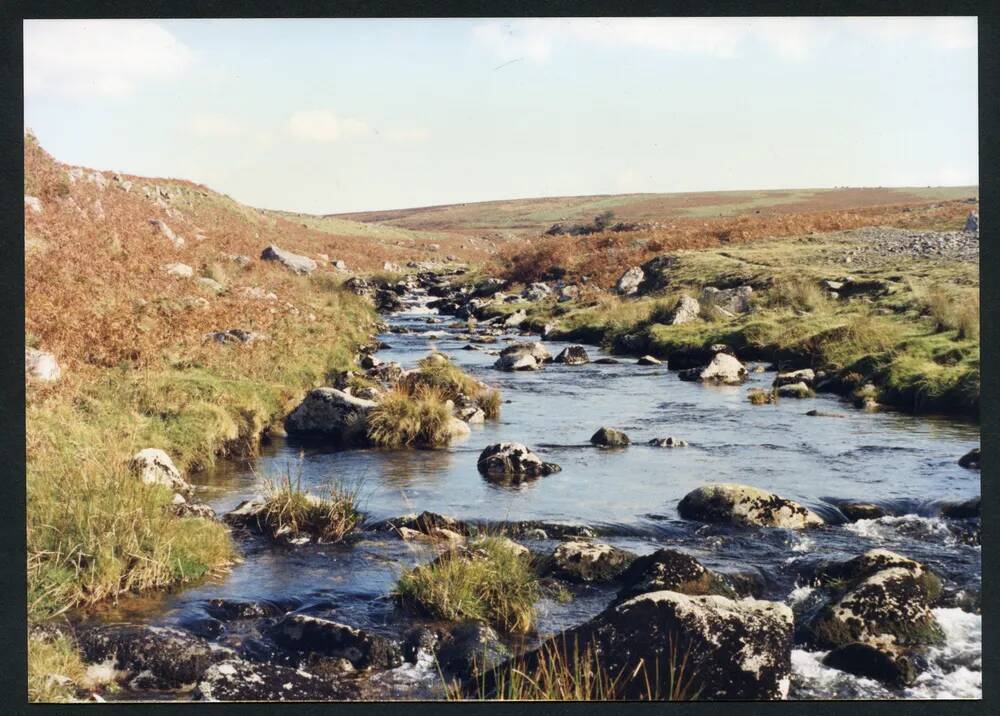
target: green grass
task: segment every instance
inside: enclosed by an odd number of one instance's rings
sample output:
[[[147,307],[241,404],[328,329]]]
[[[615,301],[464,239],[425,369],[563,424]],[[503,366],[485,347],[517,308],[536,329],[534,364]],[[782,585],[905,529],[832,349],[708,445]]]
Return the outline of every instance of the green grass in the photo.
[[[489,536],[480,538],[471,544],[472,557],[461,551],[448,552],[430,564],[419,566],[401,575],[395,590],[403,604],[410,605],[431,616],[452,621],[475,620],[485,622],[504,632],[525,633],[533,628],[536,616],[534,605],[540,594],[537,578],[527,556],[519,555],[501,538]]]
[[[449,425],[453,414],[439,390],[425,386],[417,386],[414,390],[398,386],[382,395],[377,406],[369,412],[367,423],[368,436],[375,445],[392,448],[409,447],[435,448],[447,446],[450,441]]]
[[[289,473],[274,483],[269,483],[265,498],[264,510],[260,518],[262,525],[273,535],[288,530],[294,535],[307,534],[325,542],[339,542],[349,533],[355,531],[363,521],[363,516],[359,508],[359,485],[351,486],[335,483],[331,486],[328,497],[319,498],[301,489],[301,475],[294,481]]]

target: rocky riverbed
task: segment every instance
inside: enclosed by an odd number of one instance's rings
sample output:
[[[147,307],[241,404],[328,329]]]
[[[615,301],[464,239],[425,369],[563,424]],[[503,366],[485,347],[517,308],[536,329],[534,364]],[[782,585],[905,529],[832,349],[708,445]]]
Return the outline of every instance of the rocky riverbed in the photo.
[[[468,322],[440,315],[427,304],[450,292],[439,278],[425,273],[398,290],[355,285],[390,313],[367,377],[413,366],[433,349],[445,352],[478,379],[503,390],[500,421],[469,421],[469,433],[442,450],[345,448],[321,437],[272,436],[258,459],[223,463],[213,472],[192,477],[197,498],[224,516],[262,491],[262,479],[290,469],[317,495],[333,477],[361,484],[365,527],[340,543],[277,541],[252,531],[238,531],[243,559],[230,573],[176,593],[143,597],[73,619],[91,668],[113,672],[122,689],[104,698],[222,700],[444,698],[442,678],[469,679],[483,655],[495,666],[512,657],[528,663],[554,638],[577,637],[598,645],[608,668],[631,667],[631,653],[666,659],[665,643],[682,643],[703,676],[699,698],[786,699],[981,696],[979,473],[957,462],[980,442],[977,424],[854,409],[830,393],[758,407],[745,400],[747,387],[771,387],[776,374],[740,363],[721,347],[683,381],[668,363],[623,356],[613,359],[595,345],[538,344],[538,335],[519,335],[518,320]],[[535,631],[515,637],[481,625],[438,622],[402,608],[391,595],[403,570],[429,562],[481,529],[504,533],[526,549],[545,583]]]

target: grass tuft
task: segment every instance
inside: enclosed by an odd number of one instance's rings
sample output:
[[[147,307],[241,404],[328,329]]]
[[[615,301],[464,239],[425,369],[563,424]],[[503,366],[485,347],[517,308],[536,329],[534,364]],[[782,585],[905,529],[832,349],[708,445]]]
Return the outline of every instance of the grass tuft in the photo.
[[[514,551],[503,538],[489,536],[480,538],[469,546],[469,551],[459,550],[446,553],[430,564],[419,566],[401,575],[395,591],[403,603],[415,607],[431,616],[451,621],[474,620],[485,622],[504,632],[525,633],[531,630],[535,622],[534,604],[540,595],[537,577],[531,567],[529,558]]]
[[[397,386],[382,395],[378,404],[369,413],[367,423],[368,437],[378,446],[391,448],[412,447],[434,448],[447,446],[451,438],[449,426],[453,416],[446,399],[438,389],[419,384],[413,389]]]
[[[51,634],[41,634],[31,633],[28,638],[28,702],[68,702],[76,700],[77,685],[85,678],[86,668],[73,640],[69,635],[61,633]]]
[[[293,481],[289,473],[278,481],[267,485],[264,510],[261,516],[262,523],[273,534],[289,531],[293,534],[309,534],[324,542],[339,542],[344,536],[358,528],[364,519],[359,507],[360,485],[348,486],[336,482],[331,488],[327,498],[320,498],[301,489],[301,474]]]

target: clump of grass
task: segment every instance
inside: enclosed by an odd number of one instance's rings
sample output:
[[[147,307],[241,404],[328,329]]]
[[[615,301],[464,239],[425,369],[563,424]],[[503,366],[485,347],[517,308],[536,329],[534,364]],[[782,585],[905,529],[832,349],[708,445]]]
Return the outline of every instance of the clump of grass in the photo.
[[[456,400],[461,396],[474,397],[484,390],[479,382],[466,373],[444,355],[439,353],[434,353],[418,362],[419,372],[411,374],[411,380],[414,384],[426,386],[435,389],[446,400]]]
[[[816,282],[803,279],[786,279],[774,283],[767,291],[764,298],[765,305],[772,307],[781,307],[810,312],[822,311],[828,309],[830,305],[830,301],[825,291]]]
[[[419,566],[401,575],[395,589],[402,603],[415,607],[431,616],[452,621],[474,620],[488,623],[504,632],[525,633],[531,630],[535,622],[534,604],[539,596],[538,582],[528,557],[511,549],[507,540],[487,535],[470,544],[469,549],[448,552],[430,564]]]
[[[212,262],[207,264],[203,267],[202,274],[203,277],[209,278],[221,284],[225,285],[227,281],[227,276],[225,271],[219,262]]]
[[[777,394],[775,390],[767,390],[759,388],[753,388],[748,391],[748,398],[750,403],[754,405],[758,405],[773,404],[777,402]]]
[[[865,313],[848,316],[848,322],[839,326],[821,332],[808,339],[807,346],[817,358],[820,364],[833,367],[842,367],[850,364],[862,357],[889,351],[899,343],[902,332],[896,323]]]
[[[978,292],[949,290],[941,286],[935,286],[924,293],[922,302],[924,312],[933,318],[938,331],[956,330],[956,340],[979,339],[980,305]]]
[[[502,403],[502,397],[500,391],[495,389],[488,389],[480,392],[476,398],[476,402],[480,409],[482,409],[487,419],[495,419],[499,417]]]
[[[28,701],[33,702],[67,702],[76,700],[77,685],[85,678],[86,668],[73,640],[69,635],[61,633],[50,634],[32,633],[28,635]]]
[[[418,385],[412,388],[397,385],[382,396],[377,406],[369,412],[367,422],[367,434],[375,445],[392,448],[409,447],[437,448],[447,446],[451,437],[449,426],[452,416],[449,406],[439,390],[425,385]]]
[[[516,659],[484,674],[472,689],[463,689],[458,685],[449,685],[447,691],[449,700],[486,699],[498,700],[553,701],[661,700],[678,701],[695,700],[700,692],[690,658],[690,650],[678,650],[677,641],[672,634],[668,639],[666,672],[661,685],[659,663],[648,665],[641,662],[633,669],[624,667],[614,674],[603,664],[597,650],[589,644],[581,651],[575,639],[572,648],[556,639],[546,642],[531,659]]]
[[[301,489],[301,474],[293,481],[289,473],[278,481],[267,485],[264,510],[260,520],[270,533],[309,534],[324,542],[337,542],[361,524],[363,516],[359,509],[359,486],[348,486],[338,483],[332,485],[328,498],[320,498]]]

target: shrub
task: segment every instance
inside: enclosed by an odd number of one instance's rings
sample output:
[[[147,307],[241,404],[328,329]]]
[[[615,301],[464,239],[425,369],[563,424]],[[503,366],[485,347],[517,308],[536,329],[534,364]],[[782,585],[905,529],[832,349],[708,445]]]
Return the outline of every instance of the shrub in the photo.
[[[458,550],[446,553],[433,562],[404,573],[398,580],[396,592],[402,603],[416,608],[432,616],[452,621],[475,620],[488,623],[505,632],[525,633],[531,630],[535,621],[534,603],[539,597],[538,582],[527,555],[518,554],[503,538],[488,536],[474,541],[468,550]]]
[[[368,436],[374,444],[384,447],[419,447],[432,448],[448,446],[451,437],[449,427],[452,415],[446,400],[437,389],[423,385],[410,389],[398,386],[384,394],[377,405],[369,413],[367,423]]]
[[[700,692],[690,662],[690,649],[678,650],[676,639],[671,636],[668,641],[668,659],[665,688],[661,691],[659,679],[659,664],[646,665],[642,664],[632,672],[622,670],[614,675],[604,666],[597,651],[589,644],[581,651],[575,640],[571,648],[557,640],[546,642],[530,660],[521,657],[484,674],[473,689],[463,691],[458,685],[447,688],[450,700],[479,699],[545,701],[599,701],[629,699],[634,700],[631,694],[627,697],[623,691],[626,684],[640,679],[641,700],[695,700]]]

